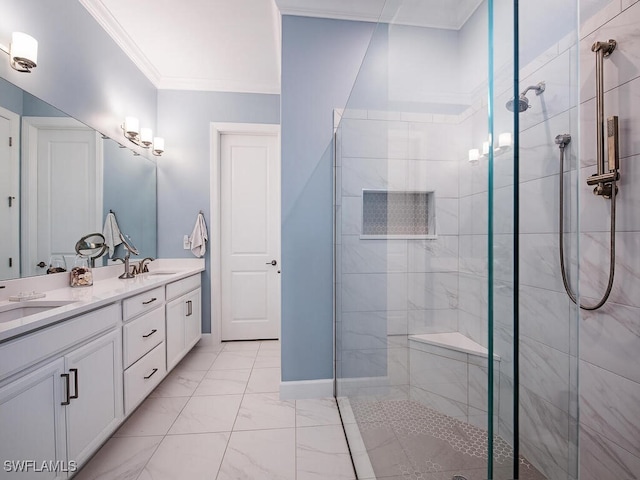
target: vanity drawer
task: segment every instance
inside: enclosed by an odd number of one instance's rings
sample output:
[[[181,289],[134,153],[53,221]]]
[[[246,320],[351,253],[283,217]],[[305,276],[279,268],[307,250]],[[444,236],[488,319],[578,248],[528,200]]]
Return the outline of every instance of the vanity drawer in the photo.
[[[166,372],[165,347],[165,343],[162,342],[124,372],[124,392],[125,414],[129,414],[161,381],[164,377]]]
[[[166,286],[166,298],[169,300],[176,298],[182,295],[199,287],[201,282],[200,273],[181,280],[171,283]]]
[[[47,358],[60,353],[71,347],[110,329],[115,327],[120,320],[120,305],[116,303],[76,317],[61,322],[57,324],[5,343],[0,346],[0,380]]]
[[[165,339],[165,322],[164,309],[155,309],[124,325],[123,329],[124,355],[124,364],[125,368],[131,365]]]
[[[164,287],[159,287],[124,300],[123,303],[123,320],[126,321],[142,313],[153,309],[163,304],[165,297]]]

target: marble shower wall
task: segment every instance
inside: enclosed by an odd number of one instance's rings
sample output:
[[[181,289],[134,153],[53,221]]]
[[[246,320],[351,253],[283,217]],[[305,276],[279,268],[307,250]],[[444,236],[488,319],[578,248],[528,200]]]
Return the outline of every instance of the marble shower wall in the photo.
[[[628,0],[609,1],[581,26],[580,63],[581,140],[580,145],[580,287],[583,302],[594,303],[604,292],[608,275],[609,203],[592,195],[585,181],[595,170],[595,66],[591,45],[596,41],[614,39],[618,41],[617,49],[604,63],[605,93],[605,116],[619,115],[621,179],[617,201],[616,278],[609,302],[597,312],[581,312],[580,327],[580,480],[597,480],[605,478],[640,478],[640,364],[637,354],[640,350],[640,168],[640,41],[637,31],[640,20],[640,2]]]
[[[337,328],[338,378],[360,379],[362,387],[378,385],[385,380],[394,386],[408,386],[408,352],[405,335],[458,331],[458,164],[456,154],[461,145],[456,137],[458,116],[407,114],[384,112],[346,110],[343,115],[338,132],[339,139],[336,171],[337,235],[336,239],[338,308]],[[435,201],[436,239],[362,239],[362,189],[418,191],[434,191]],[[402,346],[395,340],[389,336],[405,336]]]

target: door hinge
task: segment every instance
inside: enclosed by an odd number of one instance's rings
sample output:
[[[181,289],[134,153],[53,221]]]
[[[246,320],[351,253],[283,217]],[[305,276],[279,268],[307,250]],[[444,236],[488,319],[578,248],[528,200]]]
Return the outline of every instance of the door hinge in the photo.
[[[12,257],[10,257],[9,260],[9,266],[11,269],[12,265]]]
[[[9,207],[12,207],[13,205],[13,200],[15,200],[15,197],[14,196],[10,196],[9,195],[8,200]]]
[[[12,147],[12,137],[9,137],[9,146]]]

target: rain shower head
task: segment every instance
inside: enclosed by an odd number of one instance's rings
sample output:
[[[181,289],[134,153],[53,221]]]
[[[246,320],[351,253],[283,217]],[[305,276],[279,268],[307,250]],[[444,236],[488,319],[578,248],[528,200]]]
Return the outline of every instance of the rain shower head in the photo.
[[[529,107],[530,109],[529,101],[526,95],[530,90],[534,90],[537,96],[544,92],[546,87],[545,82],[541,82],[536,85],[530,86],[525,89],[520,95],[517,102],[517,106],[518,112],[525,112]],[[506,107],[509,111],[514,112],[516,111],[516,101],[514,97],[506,103]]]

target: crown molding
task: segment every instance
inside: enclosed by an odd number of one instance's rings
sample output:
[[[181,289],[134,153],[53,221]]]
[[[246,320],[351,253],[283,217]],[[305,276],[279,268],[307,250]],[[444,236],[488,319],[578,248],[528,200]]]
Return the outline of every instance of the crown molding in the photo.
[[[104,5],[101,0],[78,0],[131,60],[138,68],[151,82],[157,88],[161,81],[161,76],[158,71]]]
[[[207,79],[199,79],[183,77],[162,77],[156,87],[161,90],[184,90],[207,91],[262,94],[281,94],[280,82],[276,83],[243,82],[235,80]]]

